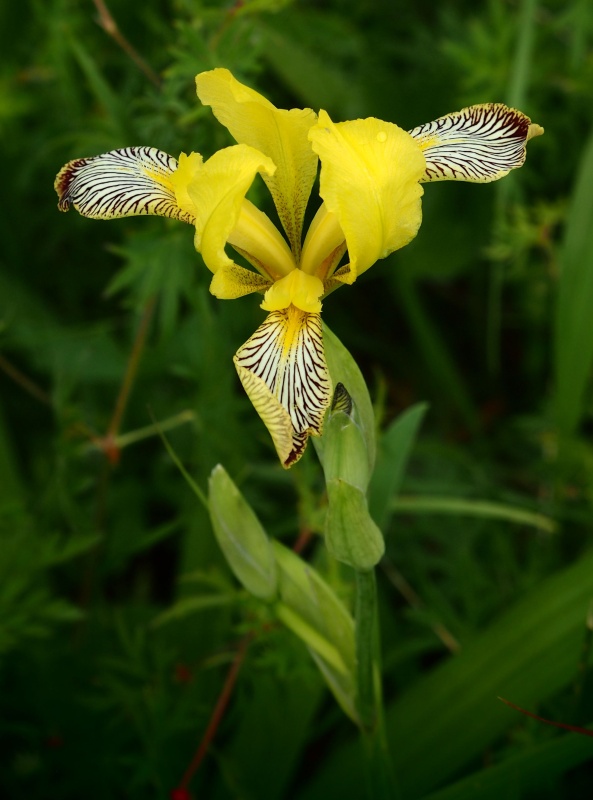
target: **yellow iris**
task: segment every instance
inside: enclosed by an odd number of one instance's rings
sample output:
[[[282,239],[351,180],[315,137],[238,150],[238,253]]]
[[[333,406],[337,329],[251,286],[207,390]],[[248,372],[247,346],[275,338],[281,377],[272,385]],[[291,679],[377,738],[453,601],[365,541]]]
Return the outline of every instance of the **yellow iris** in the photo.
[[[205,162],[198,153],[182,154],[178,161],[154,148],[128,148],[68,163],[59,173],[55,181],[62,211],[73,205],[85,216],[104,219],[152,213],[176,218],[195,225],[195,245],[213,275],[210,290],[219,299],[233,299],[256,291],[265,295],[261,307],[270,313],[252,337],[238,351],[234,360],[241,382],[271,434],[281,462],[287,468],[302,456],[309,435],[320,435],[332,388],[324,357],[320,312],[324,296],[341,284],[350,284],[374,263],[407,244],[417,234],[421,221],[422,182],[447,179],[486,182],[498,179],[524,162],[526,140],[544,131],[520,112],[497,103],[473,106],[407,132],[392,123],[370,118],[335,124],[323,109],[318,115],[310,109],[277,109],[263,96],[236,80],[228,70],[216,69],[196,76],[198,97],[228,129],[238,144],[220,150]],[[245,197],[256,175],[261,175],[271,193],[285,235]],[[320,162],[320,205],[303,240],[303,221]],[[244,257],[254,270],[236,264],[227,250],[227,244]]]

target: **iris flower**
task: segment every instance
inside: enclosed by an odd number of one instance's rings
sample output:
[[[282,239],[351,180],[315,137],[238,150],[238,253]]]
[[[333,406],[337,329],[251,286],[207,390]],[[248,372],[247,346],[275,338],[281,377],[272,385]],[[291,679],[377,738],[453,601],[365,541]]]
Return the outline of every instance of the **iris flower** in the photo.
[[[479,183],[497,180],[524,163],[526,141],[544,131],[519,111],[500,104],[475,105],[406,132],[395,124],[373,118],[334,123],[324,110],[278,109],[260,94],[236,80],[227,69],[215,69],[196,76],[197,94],[237,141],[204,161],[199,153],[181,154],[179,160],[153,147],[128,147],[65,164],[55,181],[61,211],[73,206],[83,215],[97,220],[150,214],[174,218],[195,226],[195,246],[213,275],[209,290],[219,299],[233,299],[252,293],[263,293],[262,307],[269,315],[235,355],[234,362],[243,387],[269,431],[283,466],[290,467],[303,454],[309,435],[321,435],[324,416],[331,399],[332,386],[325,359],[320,315],[324,298],[341,285],[351,284],[376,262],[409,243],[416,236],[421,222],[422,183],[454,179]],[[245,197],[257,174],[261,175],[272,196],[285,237],[268,216]],[[303,240],[303,222],[320,161],[320,204]],[[240,254],[253,269],[236,264],[227,245]]]

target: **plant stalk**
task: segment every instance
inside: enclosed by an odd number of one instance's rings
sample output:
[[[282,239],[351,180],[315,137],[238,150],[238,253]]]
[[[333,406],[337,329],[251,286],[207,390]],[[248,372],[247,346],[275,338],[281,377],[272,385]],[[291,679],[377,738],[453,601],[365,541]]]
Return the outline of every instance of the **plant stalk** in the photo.
[[[396,786],[384,729],[381,681],[379,634],[375,570],[356,570],[355,628],[358,684],[357,704],[367,771],[368,796],[373,800],[397,800],[400,796]]]

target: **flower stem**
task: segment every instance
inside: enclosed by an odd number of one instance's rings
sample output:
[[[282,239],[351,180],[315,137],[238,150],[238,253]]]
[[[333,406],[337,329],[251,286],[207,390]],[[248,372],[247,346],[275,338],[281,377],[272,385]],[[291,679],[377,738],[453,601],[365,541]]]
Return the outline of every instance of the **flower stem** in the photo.
[[[358,683],[357,703],[367,771],[368,796],[373,800],[396,800],[399,796],[395,782],[384,729],[381,681],[379,634],[375,572],[371,570],[356,570],[355,628]]]

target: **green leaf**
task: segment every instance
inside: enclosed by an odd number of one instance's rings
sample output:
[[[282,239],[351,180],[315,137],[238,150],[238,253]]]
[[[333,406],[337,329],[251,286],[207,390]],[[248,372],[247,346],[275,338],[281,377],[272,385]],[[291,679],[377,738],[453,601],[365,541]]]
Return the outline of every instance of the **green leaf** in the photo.
[[[518,524],[531,526],[548,533],[555,533],[558,527],[556,522],[549,517],[529,510],[494,502],[450,497],[412,496],[400,497],[392,500],[391,507],[394,513],[411,514],[426,514],[471,516],[481,518],[499,519]]]
[[[592,595],[593,552],[588,552],[578,562],[544,581],[453,657],[419,680],[388,709],[385,717],[386,731],[403,796],[412,800],[440,786],[467,764],[480,757],[516,720],[496,697],[504,696],[524,708],[532,708],[567,685],[575,676],[582,643],[585,617]],[[357,746],[352,744],[337,749],[307,788],[306,800],[319,800],[330,796],[337,769],[341,773],[342,800],[358,800],[362,769]]]
[[[265,53],[266,59],[280,78],[301,101],[314,109],[323,108],[331,113],[335,110],[341,111],[346,117],[359,114],[364,99],[359,86],[352,82],[352,74],[347,74],[327,56],[327,44],[331,44],[336,35],[348,37],[348,41],[354,41],[356,32],[348,25],[346,20],[336,16],[333,21],[334,25],[330,27],[331,18],[326,14],[314,14],[310,15],[310,23],[315,26],[317,37],[326,34],[328,41],[323,49],[312,46],[311,36],[301,41],[296,40],[291,27],[284,26],[283,30],[266,25],[261,27],[265,45]],[[293,17],[293,21],[296,25],[306,23],[306,18],[302,13]],[[323,80],[319,81],[319,75],[323,75]]]
[[[590,380],[593,361],[593,241],[591,230],[593,219],[593,130],[583,151],[572,194],[564,241],[560,254],[560,278],[555,329],[555,385],[553,399],[553,409],[557,425],[563,434],[569,435],[575,431],[584,410],[585,392]]]
[[[549,790],[554,781],[570,770],[593,757],[593,740],[572,733],[530,748],[525,752],[510,756],[501,763],[481,770],[440,791],[431,794],[423,800],[499,800],[514,795],[518,797],[535,796],[536,792]]]
[[[199,612],[212,608],[228,605],[234,603],[235,597],[230,594],[218,594],[216,595],[205,595],[185,597],[177,601],[168,609],[157,616],[152,622],[152,627],[157,627],[180,620]]]
[[[95,61],[80,39],[68,38],[70,48],[84,75],[92,92],[99,103],[103,106],[113,130],[114,135],[122,140],[122,144],[128,138],[129,134],[127,127],[127,122],[129,118],[125,113],[120,99],[104,77]]]
[[[390,512],[390,500],[399,493],[410,454],[420,426],[428,409],[428,404],[420,403],[409,408],[395,419],[380,439],[377,462],[369,488],[369,505],[372,516],[383,531],[389,520]]]

